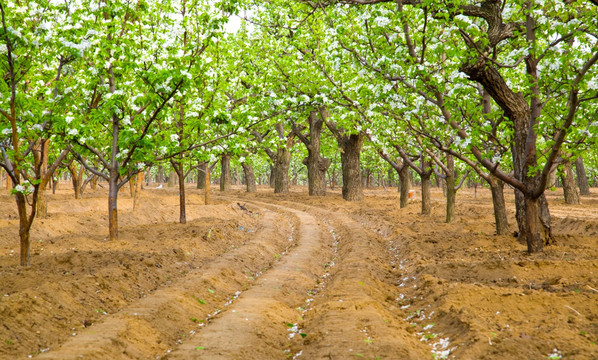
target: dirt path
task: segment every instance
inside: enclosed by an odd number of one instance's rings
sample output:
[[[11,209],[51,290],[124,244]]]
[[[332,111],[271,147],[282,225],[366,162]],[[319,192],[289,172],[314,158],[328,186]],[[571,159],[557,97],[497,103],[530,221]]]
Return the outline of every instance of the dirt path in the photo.
[[[322,225],[312,216],[304,212],[278,206],[278,211],[282,210],[294,214],[298,219],[296,235],[297,245],[286,254],[281,255],[281,259],[257,281],[255,285],[241,295],[238,300],[208,326],[200,331],[186,343],[168,355],[168,359],[281,359],[292,353],[289,347],[289,339],[295,336],[301,337],[294,325],[301,316],[302,307],[309,306],[310,290],[314,288],[325,270],[325,265],[330,259],[332,251],[332,237],[322,231]]]
[[[405,330],[405,323],[401,317],[402,312],[397,310],[395,297],[397,293],[395,274],[391,271],[382,239],[377,234],[367,231],[357,222],[342,213],[326,211],[313,207],[304,207],[311,213],[317,214],[329,224],[330,231],[335,237],[337,250],[326,281],[306,312],[300,327],[308,335],[296,347],[304,359],[345,359],[349,358],[386,359],[422,359],[430,357],[429,350]]]
[[[39,359],[74,359],[85,358],[108,359],[132,359],[153,358],[167,352],[170,346],[168,340],[174,336],[179,343],[212,320],[212,318],[229,305],[266,269],[274,263],[278,254],[286,250],[291,244],[287,239],[291,230],[281,216],[270,211],[264,211],[261,220],[262,228],[254,236],[250,243],[220,257],[205,266],[191,272],[185,277],[171,286],[160,289],[145,298],[131,304],[116,314],[108,316],[105,320],[77,334],[73,332],[73,337],[59,348],[40,355]]]

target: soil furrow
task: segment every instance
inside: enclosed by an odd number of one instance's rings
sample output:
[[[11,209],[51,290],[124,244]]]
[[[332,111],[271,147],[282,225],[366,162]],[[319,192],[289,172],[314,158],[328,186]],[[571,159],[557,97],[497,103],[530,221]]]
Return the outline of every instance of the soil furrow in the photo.
[[[280,359],[290,355],[289,340],[293,333],[293,326],[301,315],[301,307],[305,305],[308,292],[317,285],[320,274],[324,272],[326,261],[330,258],[332,240],[331,236],[323,232],[315,217],[304,212],[275,205],[277,209],[293,213],[300,220],[297,229],[297,245],[257,281],[256,285],[239,296],[239,299],[208,326],[167,356],[168,359]]]
[[[81,358],[96,359],[137,359],[154,358],[166,352],[208,323],[212,317],[235,300],[242,292],[251,287],[257,277],[275,262],[278,254],[289,246],[288,237],[287,221],[283,221],[281,216],[269,211],[264,211],[261,220],[262,227],[248,244],[224,255],[203,267],[190,272],[187,276],[169,287],[163,288],[144,298],[131,304],[116,314],[108,316],[104,321],[86,329],[72,338],[55,351],[50,351],[39,356],[40,359],[76,359]]]

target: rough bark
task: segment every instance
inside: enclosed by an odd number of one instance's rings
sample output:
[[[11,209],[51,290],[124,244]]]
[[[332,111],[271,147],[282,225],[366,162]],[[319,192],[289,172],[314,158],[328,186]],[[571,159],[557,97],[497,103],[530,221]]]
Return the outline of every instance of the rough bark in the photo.
[[[585,169],[583,159],[581,156],[576,159],[575,164],[576,173],[577,177],[576,181],[579,188],[579,195],[590,195],[590,190],[588,182],[588,178]]]
[[[289,193],[289,172],[291,156],[291,152],[285,146],[281,146],[277,149],[276,158],[276,164],[274,168],[275,177],[274,182],[274,193]]]
[[[221,165],[220,188],[220,192],[230,191],[232,188],[232,184],[230,164],[230,154],[223,154],[221,158]]]
[[[205,187],[206,182],[205,181],[206,173],[206,169],[207,165],[205,163],[201,165],[200,165],[197,171],[197,189],[204,189]]]
[[[329,115],[325,108],[320,108],[318,117],[318,112],[314,111],[310,112],[308,120],[309,126],[309,140],[298,133],[299,138],[305,145],[308,151],[308,157],[304,160],[304,164],[307,165],[308,173],[308,188],[310,196],[326,196],[326,174],[327,170],[330,165],[330,160],[321,156],[321,131],[325,120]]]
[[[509,234],[509,228],[504,197],[504,182],[491,175],[488,182],[491,192],[494,211],[495,221],[496,235],[505,235]]]
[[[564,196],[566,204],[575,205],[580,204],[579,194],[577,188],[575,180],[571,161],[568,158],[563,160],[562,164],[562,168],[563,172],[561,178],[563,185]]]
[[[249,193],[253,193],[257,191],[256,183],[255,178],[253,167],[245,162],[242,162],[241,165],[242,165],[245,177],[246,187],[246,191]]]
[[[344,136],[339,140],[337,140],[341,149],[341,161],[343,181],[342,194],[344,199],[348,201],[359,201],[363,200],[363,190],[360,175],[360,154],[364,139],[363,134],[351,134],[353,135]]]

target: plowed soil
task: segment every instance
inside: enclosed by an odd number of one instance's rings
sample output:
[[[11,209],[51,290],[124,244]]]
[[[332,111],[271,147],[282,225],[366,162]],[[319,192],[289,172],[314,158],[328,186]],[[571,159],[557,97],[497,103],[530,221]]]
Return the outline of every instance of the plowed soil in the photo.
[[[131,197],[123,191],[119,198],[120,240],[107,241],[107,192],[103,189],[88,192],[77,201],[65,183],[54,195],[49,195],[49,218],[36,220],[33,227],[31,267],[18,266],[18,222],[13,198],[0,188],[0,359],[316,359],[598,359],[598,188],[578,206],[565,205],[560,191],[548,194],[556,243],[542,253],[529,255],[513,236],[496,236],[489,191],[464,189],[457,195],[457,220],[451,224],[444,223],[444,199],[439,189],[433,189],[433,215],[419,216],[420,202],[416,199],[400,210],[397,189],[366,189],[364,202],[346,203],[336,189],[324,197],[308,197],[306,188],[296,186],[290,194],[274,194],[267,186],[250,195],[238,188],[225,194],[212,189],[212,204],[204,205],[202,190],[190,189],[188,195],[187,224],[178,224],[178,198],[176,190],[147,186],[135,211]],[[516,231],[512,191],[506,191],[511,229]]]

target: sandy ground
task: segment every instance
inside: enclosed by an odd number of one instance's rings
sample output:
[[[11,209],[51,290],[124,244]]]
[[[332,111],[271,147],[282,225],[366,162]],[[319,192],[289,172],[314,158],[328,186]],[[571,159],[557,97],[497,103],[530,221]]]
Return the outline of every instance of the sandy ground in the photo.
[[[420,201],[415,200],[405,209],[399,209],[396,189],[367,189],[364,202],[346,203],[337,189],[324,198],[309,198],[306,189],[298,186],[289,194],[277,195],[264,186],[255,194],[246,194],[239,186],[227,194],[212,190],[213,204],[205,206],[202,192],[191,188],[188,195],[188,224],[178,224],[178,198],[175,189],[145,188],[138,208],[132,212],[132,198],[124,191],[119,198],[120,240],[107,242],[107,203],[105,190],[89,191],[77,201],[66,185],[49,198],[49,218],[36,220],[32,232],[32,264],[28,269],[18,266],[18,229],[14,200],[0,188],[0,359],[241,359],[598,359],[598,188],[578,206],[565,206],[560,192],[548,194],[556,243],[540,254],[528,255],[514,237],[494,235],[492,207],[488,190],[461,190],[457,197],[457,222],[444,224],[444,199],[440,190],[433,189],[433,215],[419,216]],[[516,231],[512,192],[507,192],[510,225]],[[246,205],[248,211],[240,209],[236,202]]]

